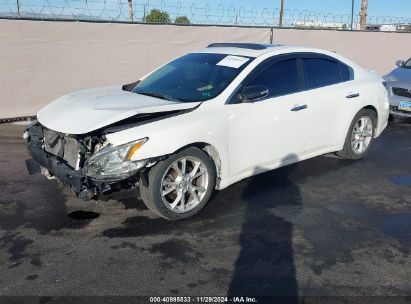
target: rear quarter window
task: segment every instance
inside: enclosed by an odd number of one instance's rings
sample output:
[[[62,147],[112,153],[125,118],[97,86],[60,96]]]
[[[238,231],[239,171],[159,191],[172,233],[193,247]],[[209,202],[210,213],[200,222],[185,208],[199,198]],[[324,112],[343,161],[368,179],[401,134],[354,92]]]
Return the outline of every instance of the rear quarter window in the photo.
[[[343,82],[353,80],[354,78],[354,70],[350,67],[347,65],[340,62],[339,64],[342,80]]]
[[[303,63],[305,70],[306,77],[307,89],[313,89],[327,86],[339,83],[343,81],[343,80],[340,70],[340,65],[338,62],[326,59],[318,58],[304,58]]]

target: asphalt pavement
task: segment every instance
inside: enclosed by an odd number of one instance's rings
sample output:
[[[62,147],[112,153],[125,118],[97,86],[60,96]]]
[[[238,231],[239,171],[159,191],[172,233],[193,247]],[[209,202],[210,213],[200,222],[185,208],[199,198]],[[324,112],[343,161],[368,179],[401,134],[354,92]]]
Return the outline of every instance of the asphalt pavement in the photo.
[[[179,222],[167,221],[151,213],[138,198],[138,193],[131,191],[116,196],[110,200],[85,202],[78,199],[67,189],[54,180],[48,180],[41,175],[29,176],[24,165],[27,154],[21,135],[23,126],[11,124],[0,124],[0,296],[76,296],[81,295],[142,296],[219,296],[232,295],[255,296],[269,295],[306,296],[405,296],[411,293],[411,120],[392,122],[382,136],[376,140],[368,156],[361,161],[349,161],[327,156],[319,157],[247,179],[217,193],[203,211],[193,218]]]

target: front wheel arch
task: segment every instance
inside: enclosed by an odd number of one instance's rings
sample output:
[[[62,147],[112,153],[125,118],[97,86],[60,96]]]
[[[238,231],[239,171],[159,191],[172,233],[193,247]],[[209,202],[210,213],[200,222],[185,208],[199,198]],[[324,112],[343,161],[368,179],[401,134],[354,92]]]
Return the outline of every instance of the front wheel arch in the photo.
[[[180,220],[192,216],[198,212],[208,203],[215,188],[216,176],[215,167],[213,162],[206,152],[196,147],[190,146],[188,148],[180,150],[178,152],[170,154],[167,158],[155,164],[147,173],[149,182],[147,184],[141,183],[140,188],[141,198],[146,205],[150,210],[164,218],[171,220]],[[180,171],[180,175],[174,173],[175,179],[169,181],[174,184],[170,190],[174,191],[177,197],[173,197],[177,203],[170,208],[164,200],[164,196],[171,192],[162,193],[164,185],[164,176],[175,162],[177,164],[182,157],[188,159],[193,158],[201,161],[203,166],[208,169],[202,174],[207,174],[206,181],[203,180],[206,184],[201,187],[206,190],[201,199],[190,209],[184,210],[180,212],[174,210],[180,200],[183,205],[189,198],[186,196],[192,191],[191,187],[197,188],[202,186],[197,183],[202,181],[193,176],[191,177],[181,173],[187,172],[182,168],[172,171],[175,173]],[[182,200],[181,194],[187,198]],[[188,181],[193,185],[186,185]],[[197,194],[193,196],[198,200]],[[179,182],[176,180],[180,176]],[[178,193],[180,194],[180,198],[178,198]]]
[[[216,148],[211,144],[204,142],[194,142],[196,143],[191,143],[181,147],[172,153],[170,154],[174,154],[186,149],[193,147],[197,148],[205,152],[211,159],[212,160],[215,167],[216,175],[216,187],[217,189],[219,185],[219,181],[222,173],[222,164],[220,154]]]

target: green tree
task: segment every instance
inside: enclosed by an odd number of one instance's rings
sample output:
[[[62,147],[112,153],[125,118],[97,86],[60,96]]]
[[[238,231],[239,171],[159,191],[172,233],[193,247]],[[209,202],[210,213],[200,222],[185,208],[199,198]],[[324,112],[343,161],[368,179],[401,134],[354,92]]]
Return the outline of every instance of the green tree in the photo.
[[[167,12],[156,9],[152,9],[146,17],[145,15],[144,22],[151,23],[171,23],[171,20],[169,15]]]
[[[188,17],[184,16],[179,16],[175,19],[174,23],[179,24],[190,24],[190,21]]]

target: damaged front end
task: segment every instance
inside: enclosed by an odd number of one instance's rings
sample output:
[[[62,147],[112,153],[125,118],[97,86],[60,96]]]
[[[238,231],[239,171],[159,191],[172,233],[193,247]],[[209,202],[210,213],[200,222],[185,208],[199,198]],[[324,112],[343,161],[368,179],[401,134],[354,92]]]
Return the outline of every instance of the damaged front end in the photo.
[[[72,135],[59,133],[48,129],[36,121],[29,126],[24,134],[29,153],[32,159],[26,160],[27,170],[32,174],[40,172],[49,178],[56,178],[69,187],[82,199],[89,200],[102,194],[106,195],[121,190],[136,187],[144,172],[146,167],[156,163],[153,159],[148,160],[132,161],[132,155],[148,140],[146,138],[124,145],[116,147],[111,146],[105,139],[104,131],[98,131],[83,135]]]

